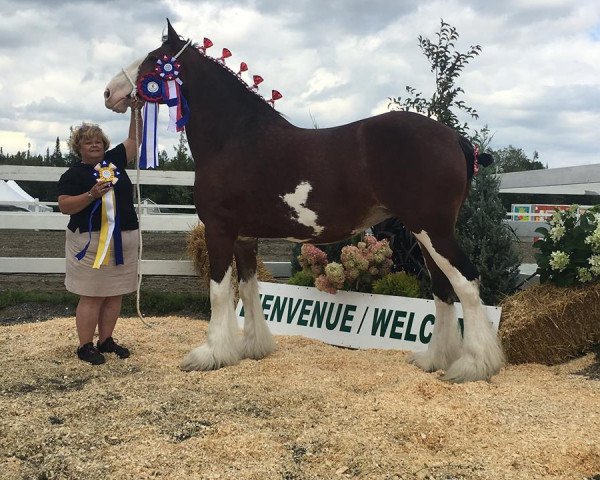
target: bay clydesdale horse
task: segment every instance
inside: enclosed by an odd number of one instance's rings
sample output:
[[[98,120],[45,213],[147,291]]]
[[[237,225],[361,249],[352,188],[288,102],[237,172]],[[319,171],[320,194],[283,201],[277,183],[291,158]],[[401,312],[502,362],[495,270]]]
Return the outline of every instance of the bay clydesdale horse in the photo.
[[[472,144],[447,126],[421,115],[408,112],[391,112],[332,128],[306,129],[295,127],[226,66],[180,38],[170,23],[163,44],[113,78],[105,91],[106,107],[124,113],[135,90],[127,76],[134,80],[154,70],[158,59],[176,56],[180,66],[179,75],[190,112],[186,133],[195,165],[194,199],[198,215],[204,225],[210,265],[211,317],[206,342],[190,351],[181,364],[184,370],[209,370],[235,364],[244,358],[262,359],[277,348],[268,328],[259,299],[256,272],[257,238],[284,238],[300,242],[325,243],[340,241],[390,217],[398,217],[418,240],[431,277],[437,318],[428,350],[412,354],[410,361],[427,372],[445,370],[444,379],[456,382],[488,379],[499,371],[504,361],[503,352],[479,299],[479,273],[457,244],[454,229],[458,213],[468,193],[476,159]],[[231,263],[235,256],[239,280],[239,290],[246,314],[242,337],[239,333],[232,300]],[[461,334],[453,303],[454,293],[462,303],[465,333]],[[491,163],[491,156],[481,155],[481,163]]]

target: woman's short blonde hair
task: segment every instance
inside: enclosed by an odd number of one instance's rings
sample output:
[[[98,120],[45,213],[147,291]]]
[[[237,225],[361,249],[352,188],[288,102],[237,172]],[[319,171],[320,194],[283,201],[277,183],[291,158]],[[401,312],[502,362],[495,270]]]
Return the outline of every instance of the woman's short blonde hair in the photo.
[[[96,138],[100,138],[103,142],[105,152],[110,147],[110,141],[106,135],[98,125],[84,122],[73,130],[69,141],[69,145],[72,151],[77,154],[77,156],[81,158],[80,146],[83,141]]]

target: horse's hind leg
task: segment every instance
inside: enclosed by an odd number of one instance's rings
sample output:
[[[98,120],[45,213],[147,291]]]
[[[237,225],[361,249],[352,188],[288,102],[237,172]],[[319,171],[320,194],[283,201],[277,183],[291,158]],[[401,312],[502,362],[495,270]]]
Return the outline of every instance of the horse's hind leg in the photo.
[[[433,260],[424,246],[420,245],[431,278],[436,314],[436,318],[432,335],[427,350],[413,353],[409,358],[409,362],[414,364],[426,371],[431,372],[438,370],[447,370],[452,363],[461,355],[462,338],[454,306],[454,291],[448,279]]]
[[[244,326],[244,334],[242,342],[242,354],[244,358],[260,359],[275,351],[276,346],[265,319],[258,292],[257,267],[257,238],[238,238],[234,245],[234,252],[239,282],[239,294],[244,306],[245,315]]]
[[[452,234],[444,235],[430,235],[425,231],[414,234],[421,244],[425,247],[432,258],[449,280],[462,305],[464,322],[464,331],[463,346],[460,357],[450,364],[443,379],[455,382],[486,380],[499,371],[504,362],[504,356],[498,338],[486,316],[479,295],[479,282],[477,270],[461,250]]]
[[[231,275],[232,275],[233,244],[235,239],[234,235],[226,235],[220,229],[211,228],[207,224],[205,233],[210,265],[210,292],[211,314],[206,342],[190,351],[181,364],[182,370],[211,370],[238,363],[241,358],[239,335],[233,302]]]

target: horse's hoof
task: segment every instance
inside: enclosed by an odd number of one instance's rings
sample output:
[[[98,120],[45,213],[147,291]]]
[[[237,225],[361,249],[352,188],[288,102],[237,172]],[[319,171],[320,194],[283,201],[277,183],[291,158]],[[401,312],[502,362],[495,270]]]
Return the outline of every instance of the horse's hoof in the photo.
[[[493,375],[499,372],[503,364],[503,356],[500,350],[499,355],[495,355],[492,359],[488,358],[476,357],[471,354],[465,354],[454,362],[448,369],[442,379],[442,380],[454,383],[460,383],[472,381],[489,381]]]
[[[428,351],[421,351],[419,352],[413,352],[408,358],[408,363],[415,365],[421,369],[426,372],[430,372],[437,371],[432,357]]]
[[[414,352],[408,357],[408,362],[415,365],[426,372],[434,372],[440,370],[445,370],[448,366],[447,356],[437,355],[437,356],[430,350],[425,350],[427,351]]]
[[[180,368],[185,371],[199,370],[204,371],[215,370],[225,366],[238,364],[241,357],[238,351],[226,351],[222,349],[218,350],[205,343],[194,349],[189,352],[180,364]]]

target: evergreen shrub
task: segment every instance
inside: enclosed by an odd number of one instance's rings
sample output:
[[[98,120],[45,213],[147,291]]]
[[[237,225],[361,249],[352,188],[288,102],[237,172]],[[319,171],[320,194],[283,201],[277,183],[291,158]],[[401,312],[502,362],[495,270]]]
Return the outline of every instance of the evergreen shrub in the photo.
[[[499,193],[499,181],[491,168],[482,168],[472,181],[471,190],[459,214],[456,230],[458,242],[466,255],[476,267],[480,273],[481,281],[480,293],[482,301],[487,305],[498,305],[503,298],[515,292],[519,279],[519,269],[521,262],[521,257],[516,248],[515,242],[520,241],[506,221],[506,212],[500,200]]]
[[[311,287],[315,287],[315,278],[313,274],[307,271],[303,270],[296,272],[289,278],[287,283],[291,285]]]
[[[373,294],[391,295],[415,298],[421,298],[421,293],[420,282],[416,276],[403,272],[395,272],[389,274],[373,283]]]

